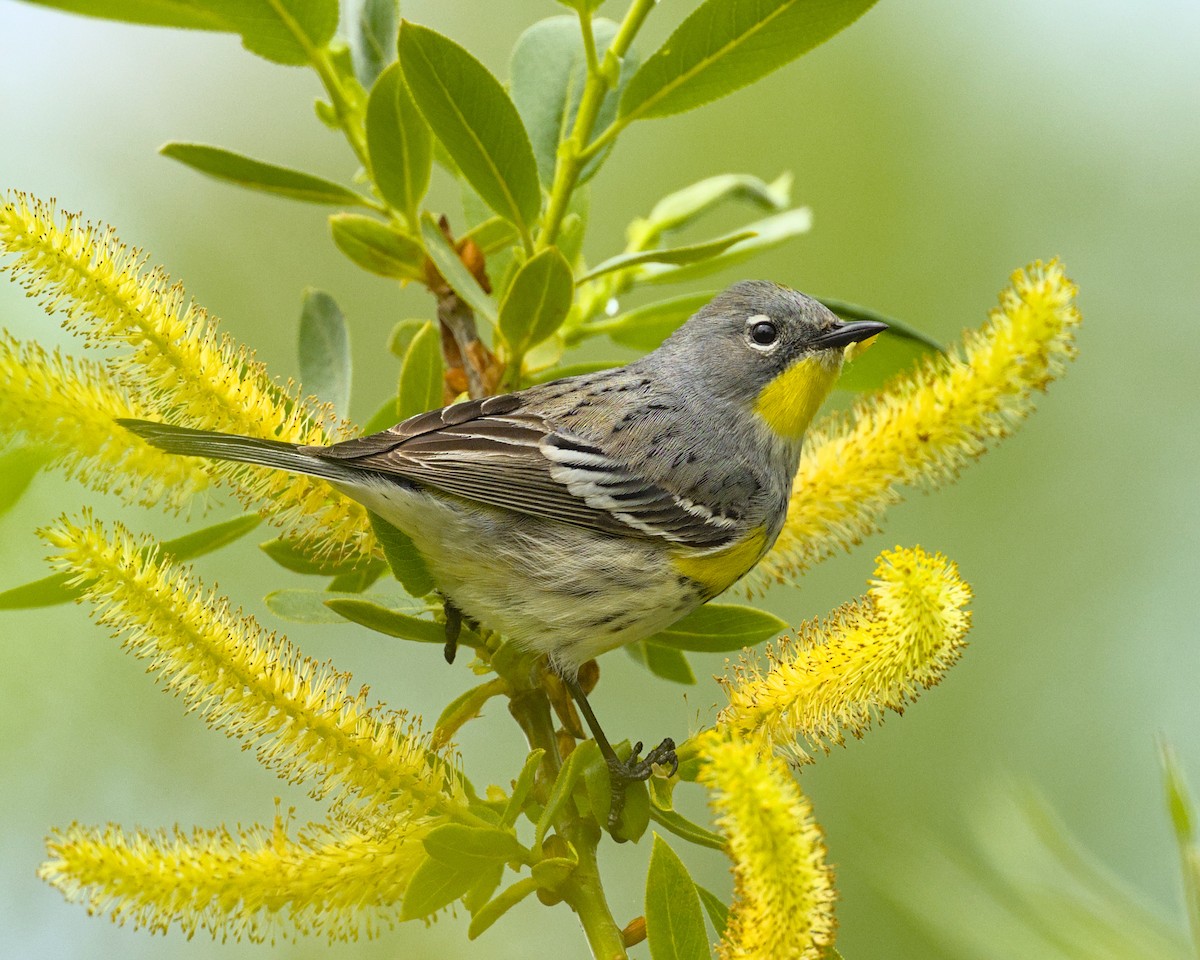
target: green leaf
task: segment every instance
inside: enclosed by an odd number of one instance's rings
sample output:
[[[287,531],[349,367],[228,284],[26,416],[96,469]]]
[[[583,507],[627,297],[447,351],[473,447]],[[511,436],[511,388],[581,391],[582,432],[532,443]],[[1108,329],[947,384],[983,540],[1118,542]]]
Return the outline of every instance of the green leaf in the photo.
[[[409,94],[400,65],[396,63],[384,70],[371,89],[366,112],[366,135],[373,180],[386,201],[409,218],[415,228],[417,211],[429,187],[433,159],[431,134],[428,126]]]
[[[696,887],[683,863],[665,841],[655,833],[647,878],[645,904],[647,936],[652,960],[710,960],[711,956],[699,897]]]
[[[468,929],[468,940],[474,940],[494,924],[500,917],[538,889],[538,883],[531,877],[526,877],[514,883],[499,895],[480,908],[473,916]]]
[[[812,217],[810,208],[797,208],[745,225],[742,232],[754,234],[734,244],[718,255],[700,262],[682,265],[658,264],[648,264],[639,268],[638,282],[678,282],[708,275],[744,261],[759,253],[777,246],[796,236],[806,233],[811,229]]]
[[[677,247],[622,253],[600,263],[578,278],[576,284],[582,284],[608,273],[650,263],[677,265],[692,264],[715,258],[736,244],[752,239],[756,234],[751,230],[744,230],[701,243]]]
[[[410,345],[417,335],[430,321],[422,319],[408,319],[397,322],[389,335],[388,342],[388,350],[399,359],[403,360]]]
[[[159,554],[181,562],[209,553],[238,539],[259,525],[261,518],[256,515],[245,515],[160,543]],[[67,586],[73,574],[57,573],[42,579],[0,592],[0,609],[22,609],[52,606],[79,598],[83,593],[82,586]]]
[[[418,642],[444,644],[446,640],[445,627],[440,623],[389,608],[375,602],[357,597],[335,598],[325,602],[328,608],[343,618],[385,635]]]
[[[592,327],[596,333],[605,332],[618,344],[640,350],[650,350],[657,347],[693,314],[704,306],[716,295],[716,291],[700,291],[641,306],[611,319],[583,328],[583,332],[587,334]]]
[[[143,24],[239,33],[246,49],[276,63],[299,66],[309,61],[309,51],[324,47],[333,36],[338,17],[337,0],[33,0],[41,5],[107,19]]]
[[[368,420],[363,429],[364,435],[369,435],[389,428],[397,424],[400,420],[397,397],[391,397],[382,404]]]
[[[519,269],[500,308],[498,321],[500,331],[508,343],[514,357],[522,356],[533,346],[547,339],[560,327],[571,307],[574,290],[570,266],[558,249],[551,247],[534,256]]]
[[[720,204],[730,200],[742,200],[769,212],[778,212],[787,208],[790,202],[792,179],[791,173],[784,173],[771,184],[749,174],[727,174],[710,177],[668,195],[660,200],[651,211],[645,222],[656,235],[682,228]]]
[[[21,446],[4,453],[0,458],[0,516],[9,511],[21,498],[38,472],[52,458],[48,450],[31,446]]]
[[[526,852],[511,830],[477,827],[454,823],[448,823],[434,828],[423,840],[424,849],[431,857],[449,865],[467,869],[481,869],[490,863],[520,860]]]
[[[497,309],[495,301],[486,293],[463,263],[454,249],[450,244],[438,223],[430,213],[421,215],[421,231],[428,254],[442,276],[459,297],[493,325],[497,322]]]
[[[1185,903],[1195,944],[1200,950],[1200,850],[1196,845],[1196,831],[1194,806],[1185,780],[1173,752],[1166,743],[1160,743],[1160,757],[1168,811],[1174,831],[1179,853]]]
[[[357,78],[365,89],[369,89],[384,69],[395,60],[396,43],[399,23],[399,0],[362,0],[358,5],[357,15],[352,18],[349,40]]]
[[[431,857],[417,868],[405,892],[401,912],[401,919],[416,919],[426,917],[451,904],[465,894],[477,879],[477,870],[450,865]]]
[[[328,586],[326,591],[356,594],[361,594],[376,582],[388,568],[386,562],[375,558],[371,558],[368,562],[359,568],[345,571],[334,576]]]
[[[616,832],[618,838],[638,843],[649,825],[651,807],[648,788],[645,781],[638,781],[626,785],[625,801]],[[608,811],[606,807],[603,822],[607,822]]]
[[[778,634],[787,629],[787,623],[774,615],[756,608],[732,604],[716,604],[710,603],[698,608],[669,628],[647,639],[646,643],[682,650],[701,652],[727,652],[755,645]]]
[[[582,768],[581,774],[585,793],[592,817],[600,824],[607,824],[612,801],[611,773],[595,742],[589,740],[579,745],[575,751],[586,751],[579,761]],[[625,803],[615,833],[616,838],[638,842],[649,824],[651,803],[646,782],[639,781],[626,784]],[[614,750],[619,758],[626,761],[632,752],[629,740],[614,745]]]
[[[761,78],[804,54],[851,24],[874,4],[874,0],[707,0],[681,23],[659,50],[649,57],[629,82],[620,103],[620,117],[627,122],[683,112],[726,95]]]
[[[305,291],[300,324],[298,346],[300,378],[303,390],[323,401],[331,402],[339,416],[348,416],[351,376],[351,360],[348,329],[343,314],[332,296],[320,290],[309,289]]]
[[[504,680],[496,676],[489,680],[470,688],[456,696],[442,711],[435,722],[433,738],[436,747],[447,743],[464,724],[478,716],[488,700],[494,697],[506,694],[508,689]]]
[[[434,323],[426,321],[414,335],[406,348],[400,371],[397,411],[401,420],[442,406],[443,392],[443,379],[440,331]]]
[[[540,849],[546,834],[571,798],[575,788],[589,765],[604,764],[594,741],[586,741],[575,748],[562,766],[552,786],[542,813],[537,822],[533,849]]]
[[[591,13],[600,7],[606,0],[557,0],[561,4],[586,14]],[[570,18],[572,22],[577,23],[576,18]]]
[[[270,592],[264,598],[264,602],[268,609],[278,617],[289,622],[307,624],[345,624],[346,620],[326,606],[326,601],[339,597],[354,599],[359,595],[354,593],[307,589],[287,589]]]
[[[511,245],[517,236],[512,224],[502,218],[495,216],[490,216],[479,222],[461,237],[464,242],[468,240],[473,241],[485,255],[495,253]]]
[[[909,369],[922,357],[935,353],[945,353],[943,347],[936,340],[904,322],[865,307],[830,298],[815,298],[844,320],[868,320],[886,322],[890,327],[877,337],[868,349],[858,354],[852,362],[846,364],[837,384],[837,388],[858,391],[880,389],[893,375]]]
[[[329,220],[333,241],[340,251],[356,265],[374,274],[388,278],[408,281],[424,279],[424,250],[416,240],[369,216],[347,213],[338,213],[330,216]]]
[[[463,904],[472,916],[490,900],[501,881],[505,868],[505,864],[501,862],[493,862],[477,871],[476,879],[462,899]]]
[[[527,236],[542,204],[537,167],[530,141],[515,106],[497,79],[465,49],[433,30],[404,20],[399,35],[399,57],[409,89],[422,114],[467,181],[495,212],[514,223],[523,236]]]
[[[547,857],[531,866],[531,875],[538,887],[551,891],[557,891],[578,867],[578,860],[574,857]]]
[[[401,531],[371,511],[369,515],[374,533],[380,544],[393,574],[410,596],[422,597],[432,592],[434,585],[432,577],[424,561],[410,538]]]
[[[512,826],[518,819],[527,798],[535,782],[537,772],[546,751],[541,748],[534,748],[527,757],[515,782],[512,793],[501,816],[501,823],[505,826]]]
[[[696,683],[696,678],[685,656],[680,650],[643,641],[628,644],[623,648],[629,657],[649,669],[656,676],[681,684],[691,685]]]
[[[697,845],[718,850],[725,850],[727,845],[723,837],[700,826],[672,809],[665,809],[652,803],[649,812],[650,818],[682,839]]]
[[[213,178],[251,189],[309,203],[340,205],[369,205],[367,200],[359,193],[334,182],[306,173],[256,160],[221,148],[202,144],[173,142],[160,147],[159,152]]]
[[[367,558],[355,557],[345,560],[332,560],[327,557],[311,551],[305,544],[280,538],[276,538],[259,544],[259,548],[270,558],[285,569],[300,574],[330,577],[359,569],[366,564]]]
[[[729,909],[720,898],[705,888],[697,884],[696,889],[698,894],[718,940],[723,937],[727,926]]]
[[[586,77],[586,59],[578,16],[557,16],[535,23],[519,37],[513,49],[510,70],[512,99],[528,131],[542,183],[548,186],[552,183],[559,144],[573,128]],[[615,118],[621,92],[638,65],[637,55],[630,50],[623,59],[617,86],[608,91],[598,111],[595,129],[605,129]],[[597,54],[602,58],[620,28],[613,21],[601,18],[591,21]],[[579,183],[586,182],[599,168],[603,155],[591,159],[581,172]],[[591,0],[592,9],[600,4]]]

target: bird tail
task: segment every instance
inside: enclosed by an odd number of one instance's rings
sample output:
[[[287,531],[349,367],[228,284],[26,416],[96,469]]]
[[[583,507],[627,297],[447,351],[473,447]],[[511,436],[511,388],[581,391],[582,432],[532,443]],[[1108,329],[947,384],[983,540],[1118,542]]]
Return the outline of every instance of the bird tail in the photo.
[[[344,483],[361,480],[362,472],[348,464],[318,456],[297,444],[181,427],[157,422],[133,419],[117,419],[118,423],[155,447],[169,453],[238,462],[268,467]]]

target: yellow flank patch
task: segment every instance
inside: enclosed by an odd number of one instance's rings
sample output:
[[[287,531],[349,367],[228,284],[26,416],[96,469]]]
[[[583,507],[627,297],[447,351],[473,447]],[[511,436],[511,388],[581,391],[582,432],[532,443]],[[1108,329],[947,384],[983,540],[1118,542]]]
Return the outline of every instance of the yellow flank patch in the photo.
[[[762,555],[766,546],[766,529],[761,526],[752,530],[746,538],[715,551],[687,554],[677,553],[673,558],[673,564],[678,572],[692,580],[703,585],[714,596],[724,591],[748,571]]]
[[[830,392],[840,372],[839,364],[828,365],[812,356],[794,363],[761,390],[755,403],[755,411],[776,433],[789,438],[798,438],[803,435],[817,411]]]

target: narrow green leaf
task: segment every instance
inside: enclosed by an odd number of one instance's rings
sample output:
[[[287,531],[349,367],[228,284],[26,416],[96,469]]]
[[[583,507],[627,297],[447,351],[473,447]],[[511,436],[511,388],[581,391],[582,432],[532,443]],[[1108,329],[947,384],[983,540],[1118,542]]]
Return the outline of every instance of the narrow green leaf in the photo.
[[[1184,898],[1194,945],[1200,951],[1200,849],[1196,844],[1196,830],[1194,806],[1185,780],[1173,752],[1165,742],[1160,744],[1160,757],[1168,811],[1175,834],[1180,860]]]
[[[300,379],[303,391],[323,401],[331,402],[339,416],[346,417],[349,409],[351,378],[351,359],[348,329],[343,314],[332,296],[320,290],[309,289],[305,291],[300,323],[298,344]]]
[[[278,617],[289,622],[307,624],[344,624],[348,621],[327,607],[325,602],[340,596],[347,599],[355,599],[358,595],[354,593],[307,589],[286,589],[270,592],[264,598],[264,602],[268,609]]]
[[[422,597],[432,592],[434,588],[433,580],[423,559],[408,536],[373,512],[369,514],[373,530],[382,548],[393,574],[410,596]]]
[[[858,391],[879,389],[894,375],[911,368],[920,358],[935,353],[944,353],[943,347],[935,339],[902,321],[862,306],[829,298],[816,298],[844,320],[868,320],[886,322],[890,327],[877,337],[868,349],[858,354],[852,362],[846,364],[837,384],[837,388]]]
[[[545,754],[545,750],[541,748],[535,748],[528,756],[514,784],[513,790],[501,818],[501,823],[505,826],[511,826],[515,824],[524,806],[526,800],[535,782],[538,769]]]
[[[431,857],[417,868],[405,892],[401,912],[401,920],[416,919],[426,917],[451,904],[465,894],[477,879],[477,870],[453,866]]]
[[[759,253],[777,246],[796,236],[806,233],[811,229],[812,217],[810,208],[797,208],[745,225],[743,232],[754,234],[734,244],[723,252],[709,259],[694,263],[678,265],[652,263],[639,267],[638,282],[663,283],[679,282],[705,276],[745,261]]]
[[[358,5],[357,15],[353,17],[350,33],[350,45],[357,78],[365,89],[370,89],[380,74],[396,57],[396,43],[399,24],[399,0],[362,0]]]
[[[470,688],[456,696],[442,711],[435,722],[433,738],[436,747],[442,745],[450,741],[458,730],[467,722],[477,717],[488,700],[494,697],[504,695],[507,691],[507,685],[503,679],[495,677],[489,680]]]
[[[578,866],[578,859],[571,857],[548,857],[534,864],[531,869],[532,878],[540,888],[552,891],[556,891],[575,871]]]
[[[181,562],[209,553],[238,539],[259,525],[261,518],[256,515],[245,515],[160,543],[159,554]],[[56,573],[42,579],[0,592],[0,609],[23,609],[50,606],[74,600],[83,595],[83,586],[67,586],[72,574]]]
[[[368,562],[361,567],[343,572],[334,576],[327,587],[327,591],[357,594],[362,593],[375,583],[388,568],[386,562],[372,557]]]
[[[364,436],[383,431],[395,425],[400,421],[398,406],[398,397],[392,397],[385,401],[368,420],[364,426],[363,430]]]
[[[280,538],[276,538],[259,544],[260,550],[285,569],[300,574],[330,577],[361,568],[365,564],[366,558],[354,557],[347,560],[333,560],[314,552],[303,544]]]
[[[655,833],[647,878],[645,904],[647,936],[652,960],[710,960],[711,956],[699,896],[687,869],[668,844]]]
[[[21,498],[38,472],[51,458],[49,451],[34,446],[20,446],[6,452],[0,458],[0,516],[9,511]]]
[[[462,236],[463,241],[471,240],[478,246],[485,256],[499,251],[509,246],[517,239],[517,235],[511,223],[497,216],[490,216],[479,222]]]
[[[469,925],[468,932],[469,941],[476,939],[500,918],[504,914],[538,889],[538,883],[531,877],[526,877],[516,882],[475,912]]]
[[[645,781],[638,781],[626,785],[625,800],[616,834],[621,839],[638,843],[649,825],[651,805],[648,788]],[[609,815],[605,810],[605,822]]]
[[[621,345],[641,350],[650,350],[657,347],[692,315],[704,306],[716,295],[716,291],[700,291],[641,306],[618,316],[583,328],[585,333],[592,329],[597,333],[607,333],[613,340]]]
[[[696,683],[696,678],[684,654],[678,649],[643,641],[628,644],[623,648],[632,659],[644,666],[657,676],[680,684],[691,685]]]
[[[745,201],[765,211],[778,212],[787,208],[790,203],[792,180],[791,173],[784,173],[771,184],[749,174],[727,174],[709,177],[664,197],[653,208],[645,221],[648,227],[658,234],[681,229],[722,203],[732,200]]]
[[[536,826],[533,849],[540,849],[546,834],[571,798],[573,792],[588,766],[603,762],[594,741],[586,741],[573,750],[561,768],[552,786],[544,808]]]
[[[536,163],[530,142],[515,106],[497,79],[464,48],[431,29],[404,20],[399,34],[399,57],[409,89],[422,115],[466,179],[495,212],[514,223],[525,237],[540,210],[541,196]]]
[[[373,601],[360,598],[335,598],[326,601],[327,607],[341,617],[385,635],[418,642],[444,644],[446,639],[445,629],[442,624],[383,606]]]
[[[723,837],[700,826],[672,809],[664,809],[652,803],[649,812],[650,818],[680,838],[697,845],[723,851],[727,846]]]
[[[484,828],[449,822],[435,828],[422,840],[425,850],[431,857],[449,865],[469,869],[480,869],[490,863],[520,860],[526,852],[511,830]]]
[[[310,174],[256,160],[221,148],[202,144],[172,142],[161,147],[159,152],[213,178],[251,189],[309,203],[340,205],[369,205],[367,199],[357,192],[333,182]]]
[[[561,253],[552,246],[531,258],[519,269],[500,308],[499,315],[499,329],[511,348],[513,356],[522,356],[531,347],[547,339],[560,327],[571,307],[574,289],[570,267]]]
[[[443,382],[442,359],[439,328],[432,322],[425,322],[412,338],[405,351],[400,373],[397,411],[401,420],[441,406],[443,398]]]
[[[713,929],[717,939],[721,939],[724,935],[728,920],[729,909],[720,898],[705,888],[697,884],[696,889]]]
[[[669,628],[648,639],[647,643],[675,649],[699,652],[727,652],[755,645],[778,634],[787,629],[787,623],[774,615],[756,608],[732,604],[710,604],[698,608]]]
[[[102,18],[142,24],[239,33],[246,49],[273,62],[290,65],[308,63],[311,51],[325,46],[333,36],[338,16],[336,0],[33,0],[41,5]]]
[[[707,0],[681,23],[660,49],[647,59],[630,81],[620,102],[620,116],[627,121],[664,116],[686,111],[726,95],[761,78],[802,55],[851,24],[874,4],[875,0]]]
[[[576,284],[583,284],[606,274],[645,264],[685,265],[713,259],[738,243],[752,239],[756,234],[751,230],[744,230],[702,243],[670,248],[666,248],[619,254],[604,261],[589,270],[577,279]]]
[[[407,216],[414,228],[417,211],[429,187],[433,159],[431,133],[427,124],[411,98],[399,64],[395,63],[383,71],[371,89],[366,112],[366,138],[373,179],[384,199],[396,209]]]
[[[421,216],[421,232],[428,254],[442,276],[459,297],[493,325],[497,322],[497,308],[494,300],[482,288],[462,262],[431,214],[426,213]]]
[[[552,182],[559,144],[573,128],[586,77],[586,59],[578,16],[558,16],[538,21],[519,37],[513,49],[510,68],[512,99],[528,131],[542,183],[548,187]],[[623,58],[617,86],[608,91],[598,111],[595,130],[605,129],[615,117],[621,92],[638,65],[637,54],[631,51]],[[591,21],[597,53],[602,58],[618,31],[618,25],[610,20],[601,18]],[[589,161],[581,172],[580,183],[585,182],[598,169],[603,157],[599,156]]]
[[[347,213],[338,213],[330,216],[329,220],[333,241],[340,251],[356,265],[374,274],[388,278],[408,281],[424,279],[424,250],[416,240],[369,216]]]

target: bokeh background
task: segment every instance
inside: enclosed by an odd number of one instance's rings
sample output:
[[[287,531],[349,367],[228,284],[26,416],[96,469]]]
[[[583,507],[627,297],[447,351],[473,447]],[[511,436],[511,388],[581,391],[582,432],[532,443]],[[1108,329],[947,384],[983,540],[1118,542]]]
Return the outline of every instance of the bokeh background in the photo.
[[[1028,787],[1045,799],[1073,836],[1168,928],[1185,929],[1174,846],[1162,801],[1156,738],[1172,741],[1194,783],[1200,784],[1200,570],[1198,269],[1200,265],[1200,5],[1182,0],[1132,2],[885,0],[847,33],[763,82],[693,114],[634,126],[594,185],[588,251],[593,262],[618,249],[625,224],[663,194],[714,172],[796,173],[796,199],[815,208],[814,232],[752,263],[749,273],[880,308],[948,340],[982,321],[1011,270],[1035,258],[1061,255],[1081,290],[1080,357],[1021,432],[968,470],[957,484],[894,508],[882,534],[764,601],[793,623],[861,593],[880,547],[919,543],[952,556],[976,591],[974,628],[965,660],[910,710],[805,771],[802,781],[826,830],[841,889],[839,946],[848,960],[1073,955],[1044,946],[1001,888],[976,882],[991,851],[1006,857],[1026,889],[1052,895],[1008,799]],[[260,197],[204,179],[154,153],[168,138],[210,142],[341,179],[354,172],[343,143],[314,120],[315,77],[246,55],[235,38],[108,24],[0,0],[0,186],[27,190],[115,225],[124,241],[144,247],[281,376],[293,375],[301,290],[312,285],[332,292],[351,320],[356,369],[352,410],[361,423],[393,387],[397,364],[380,346],[396,319],[430,314],[429,299],[356,271],[331,247],[322,209]],[[89,917],[34,878],[48,827],[73,821],[153,826],[267,821],[278,795],[304,818],[320,812],[162,694],[80,608],[56,608],[0,618],[0,955],[25,958],[260,957],[270,948],[135,933]],[[272,957],[583,956],[573,915],[529,901],[470,946],[464,916],[401,928],[372,943],[277,945]],[[334,658],[387,702],[433,717],[466,679],[434,656],[349,626],[288,630],[310,655]],[[677,735],[712,716],[722,657],[695,658],[700,685],[686,689],[650,678],[619,652],[605,657],[597,708],[618,737]],[[184,521],[93,497],[49,473],[0,522],[0,588],[45,574],[35,527],[93,500],[99,513],[167,537]],[[452,35],[505,77],[510,44],[529,23],[563,10],[547,0],[491,4],[406,0],[404,15]],[[260,598],[276,587],[310,585],[264,561],[251,539],[198,563],[200,573],[275,627]],[[476,783],[507,781],[523,752],[515,727],[500,710],[467,729],[462,748]],[[647,844],[606,847],[602,864],[618,917],[640,913]],[[0,324],[51,345],[67,338],[7,279],[0,283]],[[728,865],[716,852],[684,850],[699,879],[726,894]],[[676,2],[654,11],[639,47],[649,52],[694,4]],[[210,522],[235,511],[217,501],[203,514]],[[444,181],[437,196],[453,212],[456,200]]]

